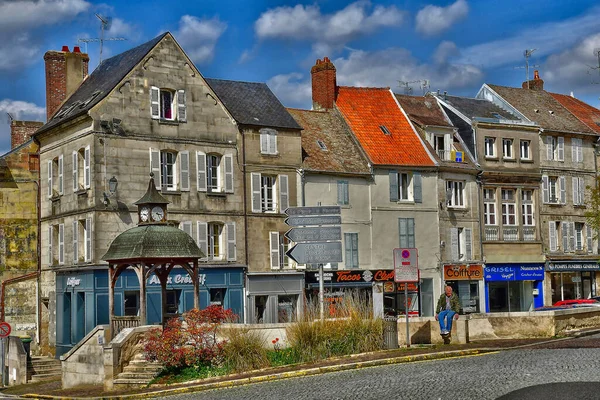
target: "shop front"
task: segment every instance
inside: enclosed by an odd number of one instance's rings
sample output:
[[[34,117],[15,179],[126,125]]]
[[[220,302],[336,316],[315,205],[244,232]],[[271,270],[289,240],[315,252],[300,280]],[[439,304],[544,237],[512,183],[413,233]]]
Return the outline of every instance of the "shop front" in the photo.
[[[549,277],[552,296],[552,304],[561,300],[568,300],[595,297],[597,292],[596,279],[597,272],[600,271],[600,266],[597,261],[551,261],[547,263],[547,270]]]
[[[483,266],[480,264],[467,264],[463,265],[453,264],[451,265],[444,265],[444,280],[447,285],[451,286],[453,290],[458,296],[460,301],[461,307],[460,314],[480,313],[482,308],[480,292],[483,293]]]
[[[98,325],[109,324],[108,272],[105,268],[93,270],[57,272],[56,319],[57,317],[56,347],[58,356],[68,351]],[[243,285],[244,267],[235,268],[208,268],[200,270],[200,307],[204,308],[211,304],[216,304],[231,309],[243,320]],[[174,268],[168,277],[167,292],[167,314],[178,315],[193,308],[194,302],[192,281],[187,272],[180,268]],[[139,281],[134,271],[127,268],[117,280],[114,296],[116,316],[139,316],[140,299],[139,294]],[[148,324],[160,324],[163,318],[161,307],[161,287],[157,277],[153,274],[147,281],[147,293],[146,300]]]
[[[246,322],[251,324],[272,323],[283,323],[295,321],[302,313],[303,309],[304,277],[304,273],[287,272],[278,274],[252,273],[247,274],[246,279],[246,284],[248,300],[247,305]]]
[[[534,263],[502,263],[498,264],[486,264],[484,271],[486,298],[486,312],[508,312],[531,311],[536,308],[543,306],[543,294],[544,264]]]

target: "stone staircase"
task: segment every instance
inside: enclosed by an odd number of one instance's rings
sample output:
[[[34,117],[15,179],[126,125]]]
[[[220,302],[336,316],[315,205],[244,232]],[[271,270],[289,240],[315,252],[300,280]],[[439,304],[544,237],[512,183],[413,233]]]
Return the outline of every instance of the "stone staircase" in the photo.
[[[58,359],[47,357],[32,357],[27,363],[27,382],[37,382],[46,380],[61,379],[62,377],[61,363]]]
[[[119,373],[113,383],[115,389],[120,388],[128,388],[145,386],[163,369],[162,365],[155,362],[148,362],[141,353],[137,353],[129,363],[128,365],[124,367],[123,372]]]

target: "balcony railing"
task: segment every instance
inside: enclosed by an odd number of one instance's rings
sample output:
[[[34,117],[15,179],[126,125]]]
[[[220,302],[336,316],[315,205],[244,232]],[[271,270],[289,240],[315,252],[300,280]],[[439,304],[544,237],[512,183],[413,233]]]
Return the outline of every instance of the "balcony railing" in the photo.
[[[450,151],[442,149],[437,149],[437,154],[441,160],[448,161],[450,161]]]
[[[140,317],[136,316],[114,316],[113,319],[112,334],[113,338],[122,330],[126,328],[135,327],[140,326]]]
[[[537,241],[536,227],[532,226],[505,226],[501,227],[497,226],[485,226],[484,231],[484,241],[504,241],[508,242],[529,241]]]
[[[499,236],[499,227],[495,226],[486,226],[485,229],[485,240],[488,241],[498,241],[500,237]]]

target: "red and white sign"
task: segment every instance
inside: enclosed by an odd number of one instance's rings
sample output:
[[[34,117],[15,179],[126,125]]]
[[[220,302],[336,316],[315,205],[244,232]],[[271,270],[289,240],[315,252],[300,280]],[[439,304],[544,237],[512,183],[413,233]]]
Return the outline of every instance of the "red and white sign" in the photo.
[[[418,252],[416,248],[399,248],[393,250],[394,262],[394,281],[398,283],[403,282],[419,282],[418,256]]]
[[[2,321],[4,322],[0,322],[0,338],[8,337],[10,335],[11,331],[11,327],[9,323]]]

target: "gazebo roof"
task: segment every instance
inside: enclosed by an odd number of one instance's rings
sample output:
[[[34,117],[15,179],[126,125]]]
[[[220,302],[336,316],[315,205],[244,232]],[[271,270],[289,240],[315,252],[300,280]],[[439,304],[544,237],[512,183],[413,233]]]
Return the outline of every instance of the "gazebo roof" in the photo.
[[[197,259],[205,256],[192,238],[185,232],[175,227],[158,223],[157,225],[143,225],[137,226],[126,231],[117,236],[112,242],[107,252],[102,258],[103,261],[158,259],[171,259],[175,258],[182,259]]]

